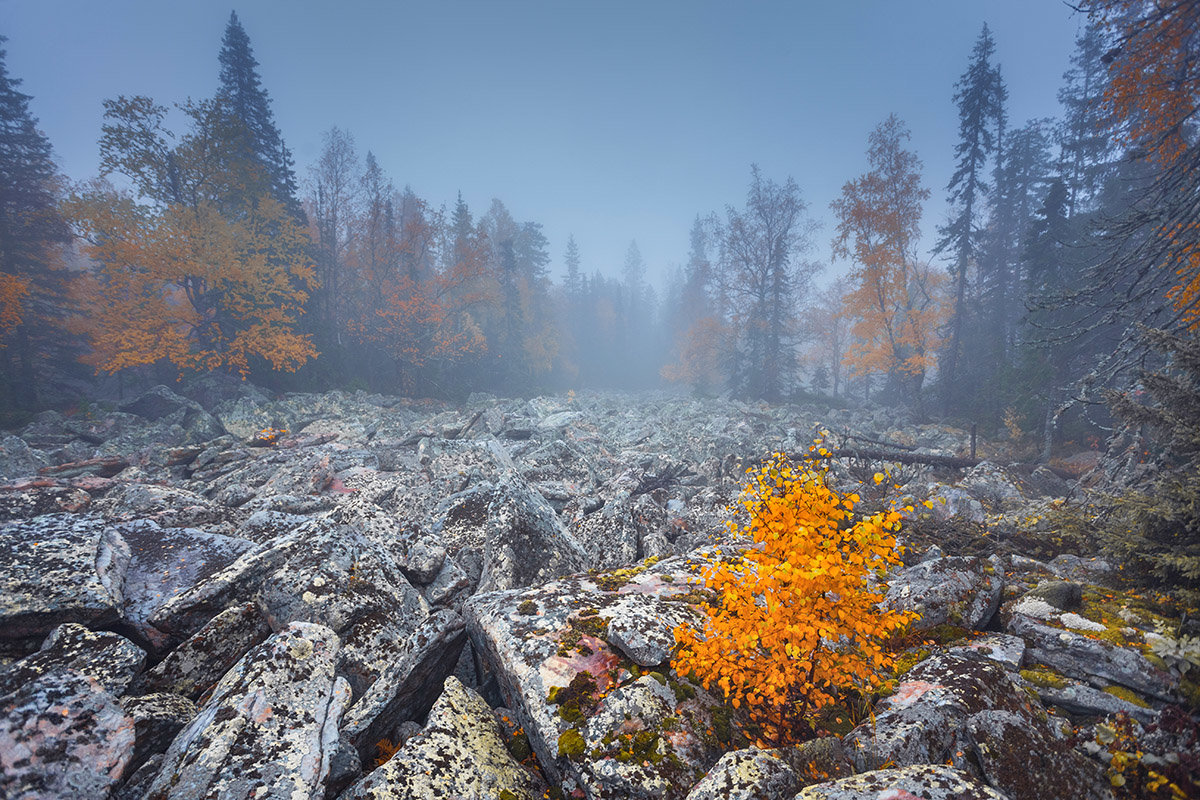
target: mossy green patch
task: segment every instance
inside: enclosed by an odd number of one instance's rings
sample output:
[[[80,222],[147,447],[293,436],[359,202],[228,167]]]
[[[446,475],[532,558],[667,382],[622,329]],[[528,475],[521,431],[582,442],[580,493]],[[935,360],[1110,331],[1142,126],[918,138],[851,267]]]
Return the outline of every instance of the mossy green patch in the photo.
[[[518,605],[517,610],[519,614],[527,616],[537,615],[539,610],[538,604],[531,599],[526,599]]]
[[[1143,708],[1150,708],[1149,704],[1136,693],[1124,687],[1115,685],[1110,685],[1103,689],[1104,692]]]
[[[1053,689],[1062,689],[1068,686],[1068,680],[1060,674],[1046,667],[1036,667],[1032,669],[1023,669],[1018,672],[1027,682],[1037,687]]]
[[[585,746],[584,740],[581,734],[575,729],[571,728],[561,734],[558,743],[558,756],[572,759],[576,759],[583,754]]]
[[[893,676],[899,677],[905,674],[917,664],[929,658],[931,654],[928,649],[921,648],[914,650],[909,650],[897,656],[893,664]]]
[[[551,687],[546,700],[549,704],[559,706],[558,715],[569,723],[577,723],[594,710],[597,704],[596,693],[597,685],[593,677],[589,672],[584,671],[577,674],[566,687]]]

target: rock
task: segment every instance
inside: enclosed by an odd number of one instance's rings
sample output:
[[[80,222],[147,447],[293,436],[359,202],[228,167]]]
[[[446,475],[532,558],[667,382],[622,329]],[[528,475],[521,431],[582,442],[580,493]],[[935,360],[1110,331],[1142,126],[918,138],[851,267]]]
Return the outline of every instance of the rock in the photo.
[[[210,689],[225,673],[253,647],[264,641],[272,631],[265,618],[253,602],[225,609],[148,671],[139,683],[139,690],[153,692],[170,692],[195,700]]]
[[[1044,729],[1029,726],[1025,717],[1003,710],[985,710],[974,715],[968,720],[965,729],[975,760],[980,766],[987,783],[1013,800],[1040,800],[1047,797],[1087,800],[1112,800],[1113,796],[1104,767],[1075,750],[1068,741],[1048,735]]]
[[[1003,668],[986,660],[945,655],[933,657],[916,665],[904,676],[895,693],[877,702],[872,720],[861,725],[845,737],[844,743],[860,770],[891,762],[899,766],[918,764],[943,763],[954,755],[957,738],[968,719],[980,711],[998,709],[1011,712],[1025,719],[1030,726],[1035,725],[1035,711],[1027,695],[1008,678]]]
[[[423,588],[424,596],[431,605],[438,606],[455,606],[469,593],[471,586],[471,580],[467,573],[452,560],[448,558],[443,561],[442,568],[430,584]]]
[[[394,650],[381,675],[347,712],[341,727],[342,732],[358,749],[364,761],[368,761],[377,741],[385,737],[395,740],[394,729],[401,723],[424,716],[437,698],[437,688],[453,670],[466,639],[465,622],[456,612],[442,609],[433,613]]]
[[[878,770],[805,788],[795,796],[795,800],[906,800],[922,798],[926,800],[1010,800],[1005,796],[962,771],[952,767],[927,764],[919,764],[900,768]]]
[[[486,592],[535,585],[582,569],[585,563],[584,553],[578,542],[566,532],[554,511],[542,497],[517,479],[510,479],[495,486],[485,484],[450,497],[440,507],[434,533],[452,556],[461,561],[459,554],[463,550],[479,554],[480,564],[477,591]]]
[[[147,795],[148,800],[187,800],[207,796],[263,800],[319,797],[323,794],[323,787],[338,740],[337,726],[351,693],[345,681],[335,675],[339,646],[338,638],[327,626],[294,622],[248,653],[217,685],[197,716],[179,733],[165,754],[163,765]]]
[[[49,460],[39,451],[32,449],[24,439],[10,434],[5,434],[0,437],[0,481],[4,481],[37,475],[40,469],[50,465]]]
[[[1016,671],[1022,666],[1027,648],[1024,640],[1017,636],[994,633],[989,633],[973,639],[965,644],[952,647],[947,650],[948,654],[957,656],[985,658],[998,663],[1010,671]]]
[[[131,557],[123,586],[124,602],[122,608],[123,617],[151,647],[160,653],[172,643],[167,635],[149,623],[149,619],[170,600],[229,566],[239,557],[256,546],[248,540],[210,533],[194,528],[163,528],[153,521],[140,520],[118,526],[120,533],[129,546]]]
[[[985,460],[968,470],[959,483],[960,486],[968,490],[976,498],[996,508],[1019,506],[1025,499],[1016,479],[1003,468],[992,462]]]
[[[0,698],[0,797],[54,800],[58,798],[106,798],[122,776],[133,754],[135,738],[134,722],[98,682],[72,670],[66,669],[51,672]]]
[[[1050,561],[1048,566],[1056,575],[1065,580],[1083,583],[1101,583],[1113,573],[1114,567],[1107,561],[1098,557],[1084,558],[1070,554],[1060,554]]]
[[[1073,714],[1092,716],[1111,716],[1118,713],[1122,713],[1144,724],[1149,724],[1157,718],[1158,714],[1154,709],[1137,705],[1108,692],[1080,683],[1069,681],[1062,687],[1045,686],[1034,686],[1042,702],[1057,706]]]
[[[1046,664],[1065,675],[1101,686],[1116,683],[1147,696],[1170,702],[1175,700],[1174,683],[1169,675],[1158,669],[1136,650],[1121,647],[1071,631],[1064,630],[1037,622],[1022,614],[1017,613],[1012,615],[1007,627],[1008,632],[1021,636],[1029,643],[1029,659],[1036,663]]]
[[[799,786],[799,778],[776,751],[751,748],[726,753],[687,796],[687,800],[792,800]]]
[[[640,666],[655,666],[666,662],[670,657],[676,645],[674,629],[681,624],[698,621],[701,617],[690,606],[664,603],[652,596],[629,594],[621,597],[617,602],[605,607],[600,616],[608,622],[604,639]]]
[[[217,419],[213,417],[198,403],[178,395],[165,386],[159,385],[152,388],[134,400],[119,407],[122,412],[139,416],[160,423],[160,427],[175,425],[179,427],[183,434],[183,441],[190,443],[206,442],[221,435],[224,431]]]
[[[152,756],[129,776],[112,797],[112,800],[144,800],[151,784],[156,777],[161,765],[164,756],[160,753]]]
[[[94,633],[81,625],[68,622],[52,631],[39,651],[12,664],[0,671],[0,695],[11,693],[23,685],[37,680],[49,673],[68,669],[94,680],[115,697],[123,694],[145,662],[146,653],[130,641],[116,634],[105,632]]]
[[[32,651],[57,626],[70,622],[88,625],[105,625],[117,621],[123,597],[121,588],[130,556],[128,547],[117,531],[96,517],[58,514],[0,525],[0,650],[21,654]]]
[[[136,742],[133,756],[127,770],[136,770],[152,756],[165,753],[176,736],[198,713],[197,704],[184,697],[167,692],[120,698],[119,703],[134,722]]]
[[[476,658],[497,683],[493,690],[525,731],[550,781],[561,784],[568,795],[577,789],[592,798],[660,798],[682,800],[697,776],[712,767],[729,740],[729,726],[713,723],[721,704],[703,690],[682,683],[669,673],[652,673],[636,678],[631,674],[632,661],[603,638],[616,611],[607,611],[633,594],[657,599],[663,616],[674,616],[673,606],[689,606],[703,586],[704,553],[622,570],[567,578],[538,587],[474,595],[463,607]],[[725,731],[717,737],[706,733],[715,725]]]
[[[413,545],[409,550],[406,558],[401,567],[410,581],[417,585],[422,586],[430,584],[441,570],[446,557],[446,549],[430,538],[424,538]]]
[[[42,515],[66,513],[80,514],[92,504],[92,496],[84,490],[55,479],[42,478],[24,480],[0,487],[0,522],[31,519]]]
[[[1058,581],[1043,581],[1024,596],[1042,600],[1057,609],[1064,611],[1069,611],[1078,607],[1082,601],[1082,588],[1079,584],[1068,581],[1056,580]]]
[[[330,761],[329,773],[325,783],[325,800],[332,800],[338,797],[362,776],[363,772],[362,763],[359,753],[346,736],[341,735],[336,749]]]
[[[330,627],[342,640],[337,671],[349,681],[357,697],[362,695],[394,659],[404,655],[404,642],[430,612],[420,593],[410,585],[394,559],[363,537],[354,527],[314,519],[267,547],[246,553],[229,566],[169,601],[151,617],[150,624],[175,636],[191,635],[220,611],[230,606],[255,601],[275,630],[295,621],[318,623]]]
[[[391,759],[341,795],[340,800],[435,800],[439,798],[458,798],[462,800],[534,800],[542,797],[542,790],[532,773],[517,763],[505,746],[500,729],[489,707],[478,695],[451,676],[446,679],[442,695],[435,704],[422,731],[409,739]]]
[[[926,561],[898,571],[888,577],[889,588],[883,604],[886,608],[902,611],[917,611],[922,617],[913,623],[912,630],[924,630],[946,623],[969,629],[981,629],[998,609],[1004,579],[987,562],[975,557],[949,557],[936,560]]]

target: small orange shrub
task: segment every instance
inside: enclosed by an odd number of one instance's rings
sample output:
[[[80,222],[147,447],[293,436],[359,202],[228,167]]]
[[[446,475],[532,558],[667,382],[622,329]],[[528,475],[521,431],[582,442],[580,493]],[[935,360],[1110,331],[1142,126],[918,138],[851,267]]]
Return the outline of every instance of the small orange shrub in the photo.
[[[769,463],[751,474],[740,502],[750,516],[745,528],[731,522],[729,527],[751,537],[756,544],[735,560],[717,560],[706,573],[706,584],[720,594],[720,606],[708,609],[702,632],[683,625],[674,631],[680,646],[672,665],[680,675],[690,673],[710,691],[717,687],[734,707],[745,707],[764,738],[781,743],[801,737],[805,716],[835,702],[842,688],[868,691],[878,686],[892,659],[882,645],[917,615],[878,609],[883,593],[868,580],[900,561],[895,535],[900,525],[900,513],[890,510],[854,520],[853,507],[860,499],[855,493],[842,497],[826,485],[826,469],[809,460],[798,464],[777,453]]]

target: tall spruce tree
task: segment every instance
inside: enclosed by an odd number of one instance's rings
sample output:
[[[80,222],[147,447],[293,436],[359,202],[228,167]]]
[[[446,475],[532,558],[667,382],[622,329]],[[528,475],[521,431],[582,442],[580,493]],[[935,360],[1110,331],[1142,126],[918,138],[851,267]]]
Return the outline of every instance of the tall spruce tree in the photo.
[[[218,99],[226,105],[229,113],[243,128],[232,141],[235,160],[261,172],[253,182],[281,203],[298,222],[304,223],[304,213],[297,198],[297,184],[292,156],[275,124],[268,94],[262,86],[258,70],[259,62],[254,58],[249,39],[235,12],[231,12],[219,53],[220,71]]]
[[[944,411],[949,412],[959,396],[962,385],[959,367],[963,349],[963,339],[970,313],[968,290],[971,270],[976,267],[982,234],[980,221],[991,192],[988,180],[988,165],[999,145],[998,140],[1003,121],[1005,92],[999,69],[993,63],[995,44],[986,22],[974,46],[969,65],[957,84],[954,99],[958,109],[960,125],[959,142],[955,148],[956,168],[947,187],[952,213],[950,221],[940,228],[935,252],[947,252],[951,258],[953,306],[947,347],[941,361],[941,377]]]
[[[53,326],[47,324],[60,315],[66,272],[57,266],[54,249],[68,239],[68,229],[57,211],[56,169],[49,140],[39,130],[29,108],[30,97],[17,89],[21,81],[8,76],[5,51],[0,47],[0,385],[0,402],[7,406],[33,407],[38,401],[39,377],[51,359]]]
[[[1111,119],[1107,113],[1103,99],[1108,83],[1108,66],[1104,61],[1109,44],[1102,26],[1092,21],[1076,40],[1070,68],[1063,76],[1064,83],[1057,96],[1063,108],[1063,118],[1059,130],[1059,144],[1062,163],[1060,169],[1065,178],[1069,194],[1067,208],[1070,216],[1094,210],[1106,177],[1111,171],[1112,150]]]

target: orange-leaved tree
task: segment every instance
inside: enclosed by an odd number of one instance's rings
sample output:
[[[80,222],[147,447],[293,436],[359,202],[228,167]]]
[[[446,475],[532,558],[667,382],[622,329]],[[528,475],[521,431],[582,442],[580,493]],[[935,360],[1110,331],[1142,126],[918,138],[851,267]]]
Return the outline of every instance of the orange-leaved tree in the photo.
[[[902,147],[910,132],[894,114],[890,116],[870,133],[868,155],[871,171],[844,185],[841,196],[831,204],[839,220],[832,251],[836,257],[850,257],[856,263],[850,274],[853,289],[843,298],[844,312],[853,321],[851,333],[856,339],[845,360],[855,374],[879,372],[912,399],[918,399],[926,371],[935,363],[937,331],[947,316],[938,292],[939,276],[916,258],[922,204],[930,192],[920,185],[921,162],[916,154]]]
[[[1134,288],[1124,290],[1127,296],[1138,294],[1137,287],[1148,286],[1156,295],[1164,282],[1172,313],[1168,321],[1154,325],[1200,331],[1200,225],[1196,199],[1200,190],[1200,147],[1195,128],[1200,106],[1200,5],[1194,0],[1085,0],[1082,5],[1106,28],[1114,46],[1103,57],[1109,64],[1110,81],[1103,98],[1110,116],[1121,126],[1125,140],[1136,154],[1144,155],[1158,171],[1153,181],[1110,235],[1122,245],[1112,259],[1111,274],[1134,282]],[[1146,319],[1144,310],[1120,308],[1124,312]],[[1165,270],[1165,281],[1154,273]]]
[[[675,632],[679,647],[672,664],[679,674],[691,674],[708,690],[718,689],[736,709],[744,706],[766,741],[784,742],[799,739],[812,728],[806,716],[836,701],[844,689],[867,691],[878,686],[891,662],[885,641],[908,625],[914,614],[880,609],[884,587],[875,580],[900,561],[896,539],[901,517],[896,510],[856,517],[853,510],[859,495],[840,495],[828,486],[825,468],[810,459],[796,463],[780,452],[759,469],[751,472],[741,500],[749,522],[730,528],[751,538],[755,544],[735,559],[716,559],[705,575],[707,586],[719,593],[720,604],[705,609],[706,617],[701,631],[682,625]]]

